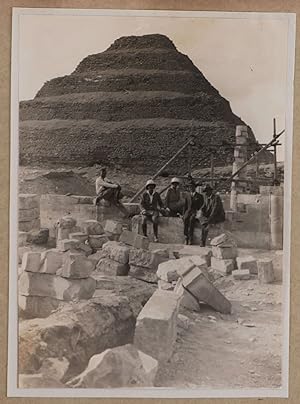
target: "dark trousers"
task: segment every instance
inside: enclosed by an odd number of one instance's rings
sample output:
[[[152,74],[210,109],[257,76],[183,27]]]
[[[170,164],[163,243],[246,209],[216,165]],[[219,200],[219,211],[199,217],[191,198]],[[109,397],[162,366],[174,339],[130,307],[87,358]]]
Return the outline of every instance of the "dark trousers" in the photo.
[[[191,241],[193,240],[194,226],[195,228],[196,218],[196,212],[192,212],[185,217],[184,218],[184,234],[186,238],[187,239]]]
[[[120,201],[121,197],[122,199],[121,187],[117,187],[119,188],[108,188],[104,190],[96,197],[95,204],[99,205],[101,200],[103,199],[107,201],[111,204],[117,207],[124,215],[126,218],[129,214],[129,213],[125,207]]]
[[[169,216],[174,217],[175,217],[179,214],[182,215],[183,213],[184,203],[186,203],[182,200],[180,200],[176,202],[170,202],[169,206],[168,206],[170,210],[169,215]]]
[[[202,246],[205,247],[206,245],[207,238],[208,236],[209,229],[209,225],[208,223],[204,223],[203,225],[202,223],[201,230],[202,242]]]
[[[149,221],[153,223],[153,232],[155,237],[157,238],[158,236],[158,219],[159,215],[158,211],[154,211],[153,213],[146,212],[146,213],[142,215],[142,228],[143,234],[146,238],[147,236],[147,221]]]

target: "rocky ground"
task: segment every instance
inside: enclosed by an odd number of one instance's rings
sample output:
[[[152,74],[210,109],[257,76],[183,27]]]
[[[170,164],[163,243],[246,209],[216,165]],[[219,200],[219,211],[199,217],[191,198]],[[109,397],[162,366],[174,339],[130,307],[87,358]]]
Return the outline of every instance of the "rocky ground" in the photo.
[[[233,311],[231,315],[217,313],[206,307],[199,313],[193,313],[186,310],[181,312],[185,317],[179,323],[179,330],[175,348],[175,354],[171,359],[159,372],[156,379],[157,386],[192,388],[198,387],[205,388],[273,388],[280,387],[281,383],[282,304],[281,297],[282,284],[260,285],[257,280],[233,281],[232,277],[226,277],[226,281],[220,289],[232,303]]]
[[[282,314],[282,284],[278,282],[270,284],[260,284],[257,279],[238,281],[231,276],[222,276],[215,274],[215,285],[232,304],[232,313],[227,315],[218,313],[203,305],[200,314],[181,308],[178,320],[178,332],[173,356],[160,368],[155,380],[155,387],[200,388],[280,388],[281,380]],[[32,373],[41,365],[40,361],[43,356],[67,357],[71,365],[63,382],[68,380],[86,366],[89,357],[109,346],[111,338],[116,340],[116,345],[130,342],[133,336],[135,319],[143,306],[155,290],[157,285],[128,277],[108,277],[102,289],[97,289],[92,300],[82,303],[67,304],[45,319],[20,320],[21,336],[19,354],[23,365],[22,373]],[[274,257],[277,253],[268,251],[239,249],[239,256],[251,255],[257,258]],[[177,250],[181,245],[150,244],[150,249],[165,248]],[[34,246],[34,251],[43,251],[45,247]],[[41,331],[39,335],[35,332],[37,326]],[[38,384],[34,387],[42,387]]]

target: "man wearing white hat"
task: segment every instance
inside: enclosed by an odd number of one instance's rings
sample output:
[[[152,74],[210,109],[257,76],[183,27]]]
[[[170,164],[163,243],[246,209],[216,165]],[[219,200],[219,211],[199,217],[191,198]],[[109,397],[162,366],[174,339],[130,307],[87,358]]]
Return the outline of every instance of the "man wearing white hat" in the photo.
[[[163,207],[163,203],[160,196],[158,192],[155,191],[156,183],[151,179],[146,182],[146,191],[143,193],[140,204],[142,217],[142,225],[143,235],[147,238],[147,220],[151,221],[153,224],[154,242],[158,242],[158,222],[159,212]]]
[[[171,185],[167,192],[165,201],[165,205],[169,215],[174,217],[178,216],[182,216],[185,202],[185,200],[182,196],[179,187],[180,182],[179,178],[175,177],[171,179]]]

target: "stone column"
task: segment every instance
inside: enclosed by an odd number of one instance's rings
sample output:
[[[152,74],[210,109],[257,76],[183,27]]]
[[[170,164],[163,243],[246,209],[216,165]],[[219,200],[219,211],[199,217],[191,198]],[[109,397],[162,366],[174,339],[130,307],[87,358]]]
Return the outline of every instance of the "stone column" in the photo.
[[[236,145],[234,151],[234,157],[233,168],[232,172],[233,174],[246,162],[248,158],[247,153],[247,147],[246,147],[248,140],[248,135],[247,126],[239,125],[236,128]],[[231,210],[236,211],[237,209],[237,198],[239,193],[244,193],[247,187],[247,183],[240,182],[236,183],[237,182],[232,182],[231,189],[231,197],[230,206]],[[245,178],[247,170],[245,167],[234,179],[240,179]]]

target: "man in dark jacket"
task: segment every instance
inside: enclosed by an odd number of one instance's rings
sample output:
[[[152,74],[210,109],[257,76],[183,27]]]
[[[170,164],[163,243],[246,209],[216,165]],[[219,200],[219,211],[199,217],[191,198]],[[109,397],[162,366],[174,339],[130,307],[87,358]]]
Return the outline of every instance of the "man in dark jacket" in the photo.
[[[163,208],[163,204],[160,195],[155,191],[156,183],[152,180],[148,180],[146,184],[146,190],[142,196],[140,204],[141,211],[142,217],[142,227],[143,235],[147,238],[147,220],[151,221],[153,224],[154,242],[158,242],[158,223],[159,211]]]
[[[202,208],[203,219],[202,223],[202,246],[205,246],[207,238],[210,225],[221,223],[225,221],[225,213],[222,202],[220,196],[214,193],[210,185],[206,185],[203,190],[204,196],[204,202]]]
[[[204,201],[204,197],[196,191],[196,185],[193,180],[190,184],[190,192],[186,196],[184,210],[183,218],[184,222],[184,230],[185,240],[186,244],[192,245],[193,243],[194,225],[195,226],[197,212],[200,210],[203,205]]]

